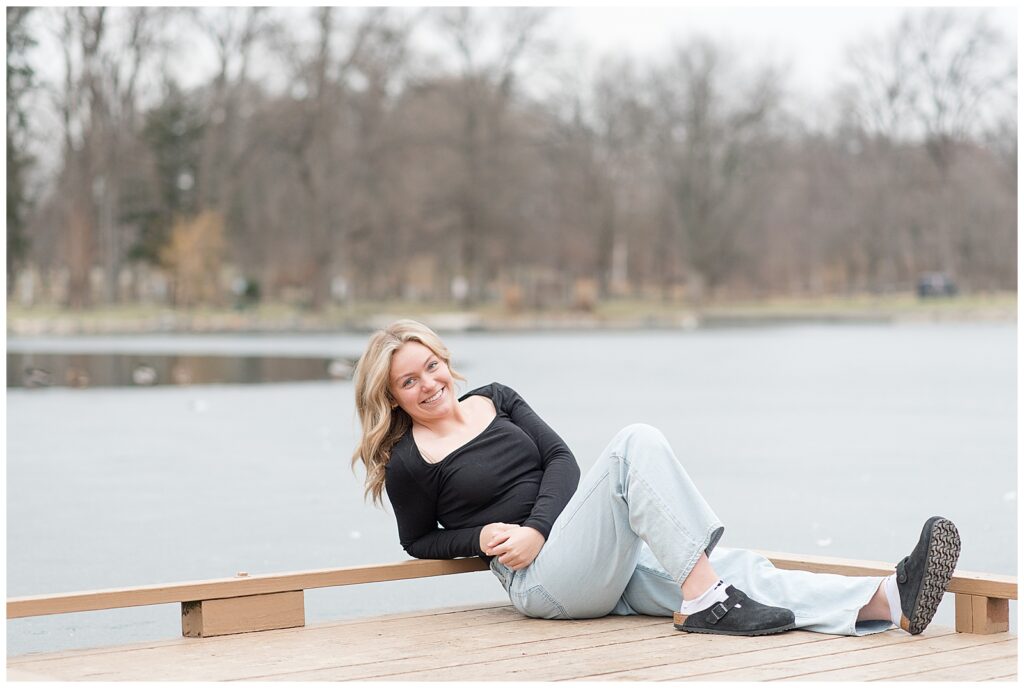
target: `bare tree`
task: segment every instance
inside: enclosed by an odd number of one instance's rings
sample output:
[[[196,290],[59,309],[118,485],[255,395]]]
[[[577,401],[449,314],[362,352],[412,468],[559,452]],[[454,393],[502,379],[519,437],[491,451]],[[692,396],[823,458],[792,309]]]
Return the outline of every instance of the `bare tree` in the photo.
[[[984,230],[977,220],[964,216],[964,208],[951,188],[956,184],[958,154],[972,155],[973,141],[999,129],[1000,118],[1008,109],[1001,104],[1015,98],[1013,65],[999,58],[1006,53],[1005,38],[984,12],[975,14],[953,9],[932,9],[922,12],[907,12],[892,32],[868,39],[850,49],[851,76],[841,96],[848,124],[847,134],[863,152],[862,161],[876,167],[876,173],[862,178],[862,188],[870,200],[860,212],[863,220],[856,225],[868,280],[873,289],[912,277],[911,270],[941,270],[963,274],[971,271],[974,234]],[[902,253],[902,267],[883,275],[880,268]],[[922,144],[935,174],[920,165],[916,147]],[[922,195],[928,199],[910,206],[911,200]],[[1015,167],[1007,177],[1015,179]]]
[[[943,8],[905,14],[896,28],[881,37],[872,37],[849,50],[849,62],[853,76],[846,95],[846,103],[855,119],[867,131],[895,140],[923,140],[933,161],[943,173],[947,172],[957,144],[980,132],[1001,113],[991,111],[992,100],[1013,87],[1016,74],[1014,66],[998,58],[1005,52],[1005,37],[984,12],[972,16],[960,10]]]
[[[65,73],[60,105],[64,125],[63,138],[64,177],[62,185],[66,195],[66,258],[69,271],[67,305],[77,309],[87,306],[92,302],[90,274],[94,260],[96,227],[98,220],[97,197],[101,196],[103,189],[93,184],[101,143],[101,127],[104,123],[107,106],[100,83],[100,48],[107,26],[107,8],[68,8],[61,11],[62,24],[59,37],[63,52]]]
[[[270,32],[271,27],[264,7],[250,7],[243,10],[236,8],[208,8],[194,9],[191,13],[192,20],[215,49],[217,67],[206,103],[207,108],[205,133],[197,183],[201,208],[217,208],[225,217],[229,214],[235,194],[237,181],[248,150],[242,119],[242,105],[249,79],[252,56],[260,39]]]
[[[764,169],[764,150],[771,142],[771,127],[780,97],[780,77],[772,67],[765,67],[752,76],[736,72],[723,49],[707,40],[698,39],[677,48],[673,61],[655,76],[660,132],[657,145],[666,167],[666,180],[679,222],[693,285],[692,296],[700,301],[705,288],[713,290],[724,282],[740,264],[744,235],[762,193],[757,184]]]
[[[599,71],[594,87],[593,109],[600,145],[597,166],[608,175],[610,186],[603,206],[604,216],[599,223],[598,260],[599,294],[602,299],[609,295],[611,285],[621,289],[629,282],[628,265],[632,219],[638,209],[646,200],[644,191],[654,180],[653,170],[648,161],[649,140],[652,133],[653,112],[644,98],[644,89],[633,64],[627,60],[606,62]]]
[[[295,206],[306,247],[306,261],[311,307],[319,309],[327,305],[332,281],[342,264],[347,234],[383,228],[379,215],[386,200],[382,198],[383,184],[379,177],[380,157],[384,152],[377,127],[383,124],[391,72],[404,61],[404,43],[407,30],[385,9],[368,9],[342,16],[333,8],[319,8],[312,14],[317,29],[313,50],[308,55],[296,41],[283,40],[276,47],[290,67],[292,88],[285,106],[287,125],[279,128],[275,145],[288,158],[302,201]]]
[[[346,213],[334,203],[331,215],[336,218],[345,218],[347,230],[341,238],[347,245],[338,253],[348,258],[346,267],[359,288],[374,282],[374,275],[388,275],[388,295],[403,298],[410,288],[410,271],[386,269],[387,265],[425,247],[409,245],[416,239],[412,226],[417,209],[407,191],[407,176],[402,173],[401,164],[409,146],[410,131],[403,126],[396,114],[397,104],[408,76],[410,35],[423,17],[423,11],[407,14],[390,11],[378,15],[371,31],[354,59],[348,78],[346,114],[351,123],[350,134],[348,185],[351,189]],[[333,194],[331,198],[337,201],[339,194]],[[363,250],[355,250],[358,242]]]
[[[27,26],[27,20],[32,8],[20,7],[7,7],[6,12],[6,51],[7,59],[6,82],[7,104],[6,160],[7,192],[7,251],[6,258],[7,292],[8,296],[13,294],[16,276],[25,260],[30,244],[27,234],[27,222],[32,200],[27,181],[27,176],[34,159],[29,152],[30,131],[27,113],[27,97],[38,88],[35,72],[25,53],[37,43]]]
[[[485,16],[481,11],[463,7],[444,10],[439,13],[439,23],[454,46],[458,57],[458,88],[451,91],[462,118],[455,145],[464,167],[452,201],[459,210],[458,262],[455,273],[466,280],[465,300],[468,304],[481,300],[486,276],[493,273],[494,266],[486,248],[489,238],[493,236],[495,217],[487,211],[501,191],[499,180],[505,145],[505,118],[514,97],[518,71],[529,51],[541,45],[538,34],[547,13],[540,9],[517,8],[503,11],[497,21],[493,12]],[[499,47],[495,55],[486,55],[487,24],[499,22]]]
[[[81,308],[98,296],[92,293],[90,273],[95,265],[102,267],[103,300],[109,303],[119,299],[118,282],[134,229],[125,215],[125,187],[138,173],[137,149],[141,126],[138,108],[140,80],[148,62],[166,45],[160,35],[162,10],[154,8],[130,8],[122,11],[105,8],[66,8],[53,15],[59,22],[57,30],[63,56],[63,85],[56,98],[63,126],[62,174],[60,185],[66,216],[66,257],[70,275],[68,304]]]
[[[104,272],[104,299],[108,304],[119,300],[119,278],[128,250],[132,228],[126,220],[126,187],[138,169],[135,158],[141,126],[138,108],[140,78],[148,63],[153,61],[168,46],[160,33],[167,12],[160,8],[135,7],[126,9],[120,27],[123,40],[103,53],[103,85],[107,93],[108,111],[102,134],[104,138],[100,163],[100,176],[94,181],[99,191],[99,246]]]

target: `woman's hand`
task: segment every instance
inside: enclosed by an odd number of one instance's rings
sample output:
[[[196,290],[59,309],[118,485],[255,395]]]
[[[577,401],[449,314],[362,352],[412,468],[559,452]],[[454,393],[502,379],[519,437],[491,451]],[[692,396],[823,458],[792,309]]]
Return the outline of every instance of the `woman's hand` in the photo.
[[[481,531],[479,541],[480,548],[487,556],[491,556],[495,553],[489,550],[493,543],[501,542],[505,540],[499,536],[508,531],[519,527],[518,525],[499,522],[487,524]]]
[[[513,527],[499,534],[495,539],[488,543],[484,551],[490,555],[498,555],[498,561],[514,570],[519,570],[528,567],[538,555],[545,542],[544,536],[534,528],[530,527],[513,526]]]

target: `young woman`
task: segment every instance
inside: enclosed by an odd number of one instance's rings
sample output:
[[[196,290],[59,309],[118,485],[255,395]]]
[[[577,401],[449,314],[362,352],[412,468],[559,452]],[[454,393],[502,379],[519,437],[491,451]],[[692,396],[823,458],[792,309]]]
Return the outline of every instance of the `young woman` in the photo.
[[[928,518],[916,547],[888,577],[853,577],[776,569],[767,559],[750,551],[716,547],[725,529],[657,429],[643,424],[630,425],[616,434],[582,482],[576,459],[562,440],[513,389],[496,382],[457,396],[449,351],[433,331],[415,321],[401,320],[372,335],[355,371],[355,395],[363,435],[351,461],[362,461],[366,470],[366,493],[379,503],[385,486],[395,512],[401,545],[416,558],[483,557],[501,582],[516,610],[533,618],[566,619],[635,614],[673,616],[676,630],[735,635],[763,635],[798,628],[832,634],[859,635],[888,630],[894,623],[913,635],[922,632],[933,616],[952,575],[961,548],[958,533],[949,519]]]

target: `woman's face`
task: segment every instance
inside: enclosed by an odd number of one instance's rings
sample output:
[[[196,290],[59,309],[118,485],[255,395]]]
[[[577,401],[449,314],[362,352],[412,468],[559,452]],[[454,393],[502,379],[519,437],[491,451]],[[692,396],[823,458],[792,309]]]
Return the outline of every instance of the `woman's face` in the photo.
[[[397,404],[411,416],[414,421],[432,420],[447,415],[457,401],[454,396],[451,373],[446,363],[429,348],[418,342],[410,341],[402,345],[392,356],[390,371],[390,391]]]

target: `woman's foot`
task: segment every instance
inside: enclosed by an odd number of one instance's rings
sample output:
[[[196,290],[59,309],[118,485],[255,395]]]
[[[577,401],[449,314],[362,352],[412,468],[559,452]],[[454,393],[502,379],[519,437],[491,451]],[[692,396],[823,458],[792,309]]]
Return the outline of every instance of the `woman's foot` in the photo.
[[[789,630],[795,627],[795,618],[793,612],[787,609],[768,606],[751,599],[743,592],[730,585],[725,588],[726,600],[713,603],[709,608],[688,615],[681,612],[674,613],[674,626],[676,630],[698,633],[753,636],[777,633]]]
[[[919,634],[928,626],[937,609],[954,571],[960,551],[960,537],[954,524],[946,518],[936,516],[926,520],[917,545],[911,553],[897,564],[895,574],[884,581],[884,587],[892,612],[892,622],[911,634]]]

